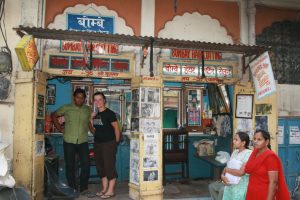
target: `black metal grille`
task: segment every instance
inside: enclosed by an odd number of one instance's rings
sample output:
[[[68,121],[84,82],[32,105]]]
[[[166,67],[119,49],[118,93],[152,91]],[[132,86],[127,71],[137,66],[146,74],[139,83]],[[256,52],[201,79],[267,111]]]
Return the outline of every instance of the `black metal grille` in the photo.
[[[283,22],[277,22],[272,24],[272,26],[264,29],[261,35],[257,36],[256,40],[257,44],[262,45],[267,45],[272,47],[272,51],[270,54],[274,75],[279,84],[300,84],[300,21],[285,21]]]

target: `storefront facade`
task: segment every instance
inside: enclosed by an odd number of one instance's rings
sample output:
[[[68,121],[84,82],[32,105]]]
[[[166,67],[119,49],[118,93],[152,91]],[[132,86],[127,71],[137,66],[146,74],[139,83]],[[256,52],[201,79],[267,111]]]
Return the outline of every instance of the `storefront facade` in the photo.
[[[141,160],[136,161],[140,165],[138,181],[130,181],[130,194],[133,199],[155,199],[162,198],[163,189],[162,182],[162,138],[163,128],[174,128],[188,124],[192,120],[189,128],[189,132],[199,133],[204,131],[201,118],[208,104],[208,87],[210,83],[230,85],[231,114],[233,118],[233,133],[239,122],[234,118],[235,108],[235,95],[240,94],[255,94],[253,86],[242,83],[248,81],[248,69],[243,76],[241,60],[239,56],[235,54],[206,53],[205,62],[208,67],[202,71],[200,56],[196,49],[191,51],[174,48],[164,49],[154,48],[153,70],[150,69],[150,47],[146,47],[148,55],[144,57],[143,47],[120,44],[109,45],[104,43],[93,43],[95,48],[98,46],[102,52],[93,54],[96,63],[94,67],[99,67],[105,70],[82,70],[81,60],[85,55],[82,51],[82,43],[88,45],[88,41],[82,41],[78,44],[56,40],[45,40],[37,43],[41,58],[36,67],[43,72],[23,72],[14,53],[13,60],[14,67],[13,76],[16,80],[9,99],[5,103],[0,102],[1,113],[11,113],[4,117],[5,125],[0,128],[2,140],[11,144],[8,154],[14,164],[14,175],[18,184],[24,185],[35,199],[42,199],[43,191],[41,175],[43,171],[43,156],[36,148],[44,139],[43,131],[37,131],[37,123],[47,115],[39,115],[38,110],[39,101],[46,102],[46,86],[56,84],[57,92],[61,87],[58,82],[49,79],[56,77],[68,77],[72,79],[64,94],[70,100],[74,88],[87,86],[91,95],[96,89],[121,92],[125,96],[118,108],[123,125],[140,146],[140,151],[137,155]],[[197,1],[167,1],[131,0],[125,4],[121,1],[99,1],[91,3],[72,1],[63,2],[59,1],[32,1],[32,5],[23,4],[19,7],[12,8],[11,3],[7,2],[7,14],[10,9],[20,14],[21,23],[12,20],[8,16],[7,27],[18,27],[18,25],[31,25],[53,29],[72,30],[72,22],[67,22],[74,14],[81,18],[97,16],[104,16],[113,21],[112,26],[102,30],[114,34],[136,35],[220,43],[237,44],[254,44],[255,40],[254,36],[260,34],[264,28],[270,26],[274,21],[297,20],[297,10],[288,10],[257,5],[256,9],[243,1],[239,2],[222,2],[208,1],[204,3]],[[159,136],[156,141],[158,154],[148,158],[149,161],[155,157],[157,165],[144,170],[143,165],[147,143],[142,135],[147,132],[132,130],[132,119],[141,120],[149,115],[153,122],[160,121]],[[141,115],[127,118],[126,101],[126,92],[134,90],[152,92],[156,95],[159,101],[145,103],[142,99],[137,99],[135,103],[141,106],[138,111]],[[273,133],[272,146],[277,147],[277,110],[273,109],[272,114],[268,115],[269,131]],[[199,104],[201,109],[197,115],[199,118],[189,118],[188,105],[194,105],[189,96],[193,97],[194,91],[197,98],[201,100]],[[174,109],[172,102],[168,102],[166,97],[173,97],[170,91],[178,92],[176,101],[181,102],[172,120],[164,122],[163,115],[170,115]],[[253,104],[270,104],[277,107],[277,98],[275,94],[259,101],[254,98]],[[51,112],[67,100],[60,101],[64,97],[57,94],[56,101],[43,106]],[[9,40],[12,50],[19,39],[13,31],[8,29]],[[152,103],[159,110],[159,114],[143,113]],[[208,66],[212,66],[217,71],[211,77],[207,76],[211,70]],[[149,181],[145,176],[149,176],[154,171],[154,181]],[[205,72],[206,79],[201,79],[201,72]],[[75,80],[74,77],[86,78],[84,80]],[[24,165],[32,167],[25,169],[21,169]],[[251,122],[255,124],[254,114]],[[24,150],[24,144],[31,144],[26,146],[27,150]],[[269,21],[259,20],[266,17]],[[247,12],[254,14],[247,17]],[[228,142],[225,148],[230,149]],[[150,77],[151,71],[155,77]],[[218,74],[217,70],[225,73]],[[171,104],[165,109],[167,103]],[[152,144],[150,139],[148,145]]]

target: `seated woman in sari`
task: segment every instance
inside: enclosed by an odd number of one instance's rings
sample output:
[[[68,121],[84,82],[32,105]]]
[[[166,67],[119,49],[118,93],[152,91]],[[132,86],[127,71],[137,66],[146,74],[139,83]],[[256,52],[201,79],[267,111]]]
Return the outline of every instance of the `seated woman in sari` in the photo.
[[[263,130],[257,130],[254,135],[254,150],[245,166],[238,170],[229,169],[225,168],[224,172],[236,175],[241,176],[248,172],[249,176],[249,182],[246,196],[246,200],[286,200],[290,199],[289,192],[285,182],[282,165],[278,156],[274,152],[270,150],[270,134]]]
[[[211,196],[213,200],[240,200],[245,199],[246,190],[247,190],[248,179],[248,175],[243,176],[240,180],[236,183],[229,184],[229,181],[225,174],[224,170],[221,177],[223,183],[219,182],[214,182],[209,185],[209,189]],[[238,169],[245,163],[246,163],[252,151],[248,149],[249,141],[249,135],[243,132],[238,132],[234,137],[233,141],[233,145],[235,149],[232,154],[230,159],[227,164],[227,168],[232,163],[240,163],[240,166],[236,169]],[[224,188],[224,184],[226,185]]]

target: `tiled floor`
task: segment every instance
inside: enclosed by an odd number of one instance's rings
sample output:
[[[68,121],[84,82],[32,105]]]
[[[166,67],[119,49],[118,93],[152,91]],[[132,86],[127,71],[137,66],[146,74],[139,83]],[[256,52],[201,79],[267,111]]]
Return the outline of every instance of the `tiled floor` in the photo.
[[[164,199],[169,200],[177,199],[186,200],[209,200],[208,184],[211,181],[207,180],[200,180],[198,181],[190,181],[187,183],[183,183],[175,182],[167,183],[164,188]],[[123,183],[118,183],[116,187],[116,196],[112,198],[109,199],[114,200],[130,200],[128,193],[128,182],[121,182]],[[100,185],[98,184],[93,184],[89,185],[89,187],[90,192],[93,194],[100,190]],[[81,196],[77,199],[82,200],[86,200],[90,199],[92,200],[101,199],[98,197],[94,197],[90,198],[83,196]]]

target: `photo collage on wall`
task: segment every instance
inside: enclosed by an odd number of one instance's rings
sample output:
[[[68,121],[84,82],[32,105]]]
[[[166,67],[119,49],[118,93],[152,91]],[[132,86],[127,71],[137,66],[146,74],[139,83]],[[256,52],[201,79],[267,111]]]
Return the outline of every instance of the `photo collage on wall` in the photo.
[[[158,181],[158,173],[159,159],[158,161],[159,155],[158,156],[159,148],[159,139],[161,129],[160,108],[160,88],[141,88],[141,110],[140,127],[140,131],[144,136],[144,145],[143,170],[143,181]]]

